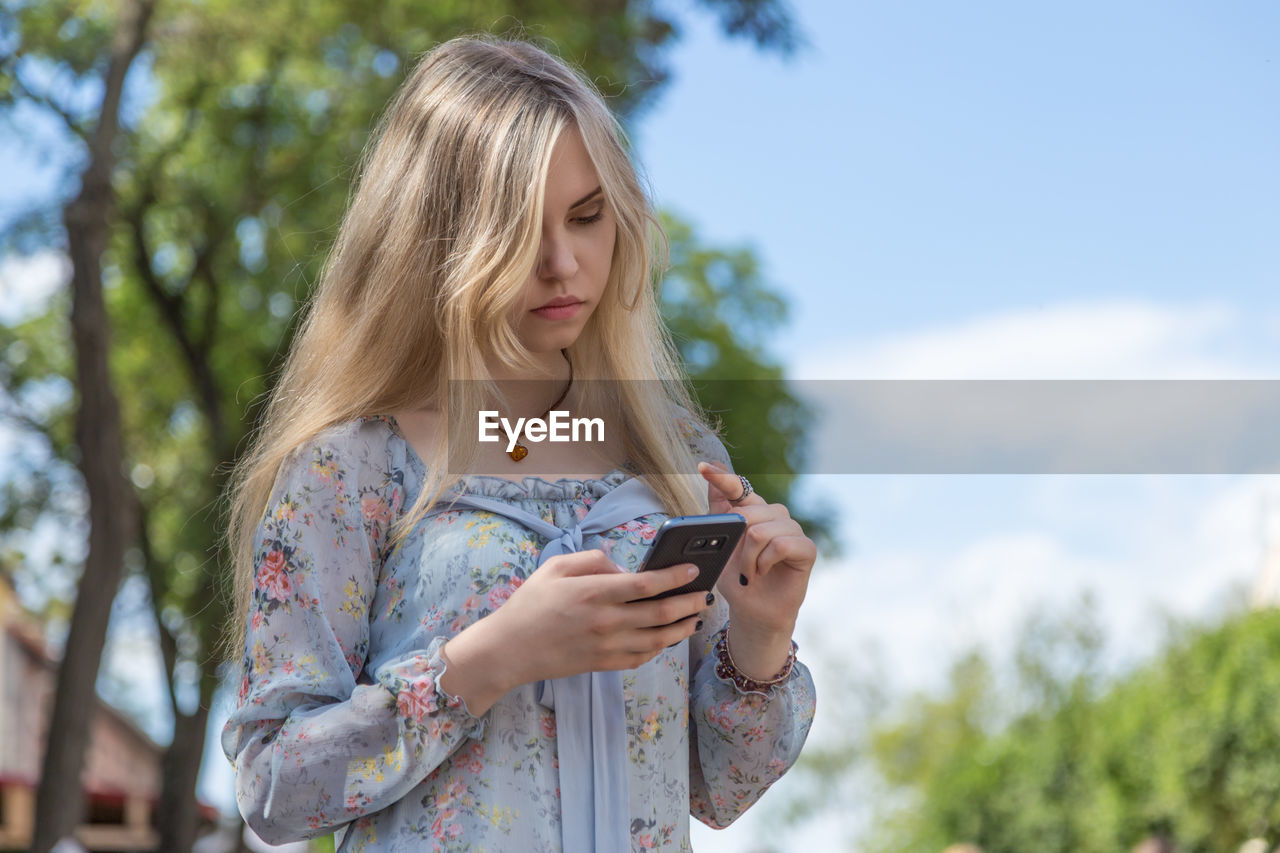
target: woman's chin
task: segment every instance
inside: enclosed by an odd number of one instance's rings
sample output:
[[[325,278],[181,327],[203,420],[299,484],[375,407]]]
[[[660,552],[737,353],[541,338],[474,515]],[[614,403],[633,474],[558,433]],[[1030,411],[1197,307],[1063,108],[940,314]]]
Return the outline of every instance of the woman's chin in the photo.
[[[529,337],[524,340],[525,345],[531,352],[541,354],[551,354],[570,347],[581,337],[582,328],[578,323],[571,326],[566,326],[562,328],[544,330],[539,334]]]

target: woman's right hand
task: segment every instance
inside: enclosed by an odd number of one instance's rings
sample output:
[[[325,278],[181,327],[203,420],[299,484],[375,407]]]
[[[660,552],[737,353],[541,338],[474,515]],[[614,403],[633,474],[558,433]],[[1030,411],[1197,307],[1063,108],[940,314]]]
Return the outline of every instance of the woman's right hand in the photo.
[[[706,592],[695,592],[653,601],[638,601],[684,585],[697,576],[697,569],[688,563],[654,571],[630,573],[620,569],[599,549],[551,557],[489,618],[502,623],[503,633],[516,645],[508,648],[509,655],[520,649],[525,664],[517,684],[591,671],[632,669],[646,663],[667,647],[691,636],[708,604]]]
[[[444,646],[449,666],[440,684],[449,693],[463,698],[472,714],[480,715],[509,690],[521,684],[593,671],[633,669],[649,661],[664,649],[690,637],[700,625],[700,618],[710,603],[707,592],[694,592],[652,601],[639,600],[685,585],[698,573],[689,563],[634,574],[621,569],[599,549],[554,556],[537,569],[498,610],[470,625]]]

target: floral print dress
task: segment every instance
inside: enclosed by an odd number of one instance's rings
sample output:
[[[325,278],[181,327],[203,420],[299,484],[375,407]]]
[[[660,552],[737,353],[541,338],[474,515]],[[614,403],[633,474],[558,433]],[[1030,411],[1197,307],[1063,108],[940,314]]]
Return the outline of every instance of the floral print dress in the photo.
[[[396,516],[415,503],[426,468],[389,418],[374,417],[335,426],[295,453],[281,471],[256,536],[255,577],[237,705],[222,733],[222,747],[235,768],[237,802],[247,823],[272,844],[338,832],[339,851],[557,851],[562,850],[555,714],[538,703],[535,683],[512,690],[479,718],[441,688],[443,642],[504,603],[535,567],[544,540],[526,527],[494,513],[465,508],[433,512],[396,548],[387,541]],[[795,762],[813,719],[816,696],[808,670],[798,662],[787,680],[763,693],[746,693],[714,674],[713,637],[729,616],[719,598],[701,632],[624,675],[632,850],[689,851],[688,815],[717,828],[731,823]],[[465,477],[450,488],[511,503],[560,527],[573,526],[601,498],[633,475],[619,468],[598,479],[514,482],[490,476]],[[584,539],[583,548],[599,548],[626,570],[635,571],[665,514],[653,513]],[[722,444],[687,421],[685,432],[698,458],[729,463]]]

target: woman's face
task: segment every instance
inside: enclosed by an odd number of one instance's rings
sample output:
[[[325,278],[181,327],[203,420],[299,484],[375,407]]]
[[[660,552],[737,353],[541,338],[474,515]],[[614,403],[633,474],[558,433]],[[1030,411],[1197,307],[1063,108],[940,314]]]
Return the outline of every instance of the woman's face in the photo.
[[[610,271],[616,233],[616,220],[603,195],[600,180],[576,127],[571,125],[562,132],[552,152],[546,186],[539,259],[526,284],[519,315],[515,320],[516,331],[523,344],[533,353],[555,353],[575,342],[603,296]]]

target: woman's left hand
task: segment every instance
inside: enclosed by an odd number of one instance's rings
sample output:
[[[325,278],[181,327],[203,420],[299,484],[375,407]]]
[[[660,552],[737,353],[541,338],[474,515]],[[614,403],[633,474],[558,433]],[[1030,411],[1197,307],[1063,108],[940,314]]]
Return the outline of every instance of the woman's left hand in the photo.
[[[782,504],[769,504],[756,492],[735,503],[730,502],[744,490],[739,476],[713,463],[701,462],[698,470],[708,482],[709,513],[739,513],[748,521],[745,533],[721,576],[718,589],[731,607],[731,644],[737,661],[739,646],[776,647],[781,637],[789,642],[817,555],[817,548]]]

